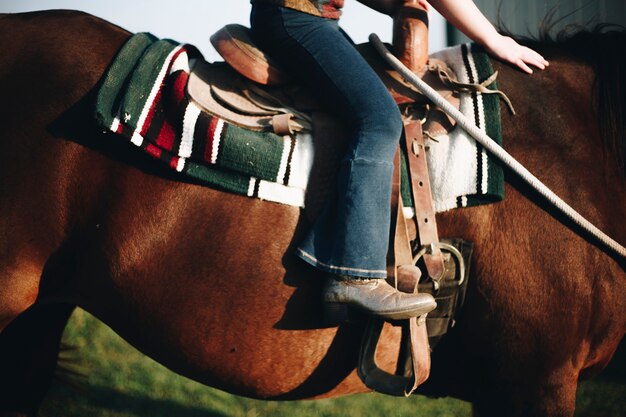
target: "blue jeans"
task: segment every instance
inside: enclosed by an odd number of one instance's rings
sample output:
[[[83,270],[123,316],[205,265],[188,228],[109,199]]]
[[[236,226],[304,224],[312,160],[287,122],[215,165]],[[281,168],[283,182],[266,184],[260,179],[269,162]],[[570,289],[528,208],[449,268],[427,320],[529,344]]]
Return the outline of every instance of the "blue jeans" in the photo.
[[[401,116],[397,106],[380,79],[355,48],[353,42],[340,28],[336,20],[322,18],[277,6],[265,5],[252,5],[251,25],[255,42],[311,91],[329,111],[337,115],[345,122],[349,135],[349,146],[339,168],[337,196],[321,213],[309,234],[296,250],[296,254],[303,260],[324,271],[337,274],[374,278],[386,278],[386,257],[389,241],[391,184],[393,171],[393,160],[402,130]]]

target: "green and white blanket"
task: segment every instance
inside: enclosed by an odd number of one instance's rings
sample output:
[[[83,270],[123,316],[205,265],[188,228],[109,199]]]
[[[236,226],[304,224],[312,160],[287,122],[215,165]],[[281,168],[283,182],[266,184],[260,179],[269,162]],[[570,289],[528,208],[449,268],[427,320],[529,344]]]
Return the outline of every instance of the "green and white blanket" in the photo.
[[[109,68],[99,89],[96,105],[96,118],[103,127],[116,133],[171,168],[203,184],[231,192],[304,208],[306,190],[314,154],[314,138],[308,133],[282,137],[270,132],[255,132],[230,124],[219,117],[205,112],[187,95],[186,87],[190,70],[189,59],[203,59],[195,47],[168,40],[160,40],[149,34],[142,33],[132,36],[122,48]],[[484,149],[465,134],[455,130],[449,136],[430,143],[429,161],[436,209],[442,211],[500,200],[503,193],[503,176],[500,167],[491,163]],[[492,71],[487,55],[471,47],[464,46],[442,51],[439,55],[453,68],[461,82],[483,81]],[[501,139],[499,120],[499,104],[496,95],[465,94],[461,100],[461,110],[496,140]],[[408,187],[404,187],[404,200],[410,199]]]
[[[441,212],[455,208],[479,205],[502,200],[504,196],[504,177],[502,168],[496,160],[488,154],[486,150],[462,129],[456,128],[447,136],[439,136],[435,141],[429,140],[428,162],[431,184],[436,212]],[[445,62],[456,73],[459,83],[480,83],[492,75],[493,70],[488,56],[481,47],[475,44],[467,44],[440,51],[432,56]],[[460,111],[495,141],[502,145],[499,96],[495,94],[462,93],[460,103]],[[488,88],[496,90],[497,86],[495,82]]]

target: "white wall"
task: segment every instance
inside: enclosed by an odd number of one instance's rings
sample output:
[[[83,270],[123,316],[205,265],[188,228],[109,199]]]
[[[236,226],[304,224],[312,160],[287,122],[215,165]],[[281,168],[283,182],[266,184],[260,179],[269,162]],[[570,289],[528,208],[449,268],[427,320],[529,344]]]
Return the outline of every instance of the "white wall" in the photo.
[[[210,44],[209,37],[222,26],[229,23],[249,24],[249,0],[181,0],[177,1],[163,0],[0,0],[0,13],[11,13],[47,9],[73,9],[85,11],[103,18],[133,32],[151,32],[157,36],[192,44],[199,48],[208,61],[221,60]],[[392,23],[390,18],[367,8],[354,0],[347,0],[341,22],[342,27],[357,43],[366,42],[370,33],[375,32],[386,42],[390,42]],[[445,35],[445,21],[434,11],[431,18],[430,43],[431,51],[443,48],[446,44]]]

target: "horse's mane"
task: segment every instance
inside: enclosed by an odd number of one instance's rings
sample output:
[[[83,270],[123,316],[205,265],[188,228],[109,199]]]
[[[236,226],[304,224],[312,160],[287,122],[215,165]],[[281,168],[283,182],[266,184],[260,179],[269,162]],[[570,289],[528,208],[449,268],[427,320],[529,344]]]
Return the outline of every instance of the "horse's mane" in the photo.
[[[552,37],[551,32],[555,22],[544,22],[537,37],[531,38],[515,36],[519,41],[539,50],[552,47],[588,64],[594,69],[596,76],[594,88],[595,101],[594,106],[598,116],[599,126],[603,140],[607,149],[617,157],[619,165],[626,174],[626,33],[626,28],[622,26],[609,24],[599,24],[590,29],[569,25]]]

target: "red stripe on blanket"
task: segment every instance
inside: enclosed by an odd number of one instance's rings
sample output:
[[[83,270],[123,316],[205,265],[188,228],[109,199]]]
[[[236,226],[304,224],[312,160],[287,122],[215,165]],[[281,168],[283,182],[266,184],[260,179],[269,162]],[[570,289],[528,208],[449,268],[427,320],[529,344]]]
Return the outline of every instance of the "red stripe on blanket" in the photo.
[[[156,140],[156,144],[161,148],[167,150],[168,152],[172,152],[175,138],[176,138],[176,130],[170,122],[169,118],[166,117],[164,120]]]
[[[156,82],[161,84],[154,99],[152,103],[149,103],[150,107],[140,133],[144,137],[151,123],[153,118],[156,105],[160,100],[162,95],[163,87],[165,83],[164,81],[171,75],[170,73],[173,65],[175,61],[182,53],[186,53],[186,50],[184,48],[180,48],[172,57],[168,63],[166,71],[163,79],[157,79]],[[183,71],[180,72],[184,73]]]
[[[207,142],[204,153],[203,158],[205,162],[211,163],[212,159],[212,152],[215,133],[219,121],[219,117],[212,117],[209,126],[207,133]]]
[[[146,152],[155,158],[160,158],[162,151],[161,149],[151,144],[148,144],[145,149],[146,149]]]
[[[178,163],[179,161],[179,157],[175,157],[177,156],[174,157],[173,156],[169,162],[170,167],[176,170],[177,170]]]
[[[172,90],[171,98],[173,101],[173,105],[177,107],[181,103],[185,96],[185,88],[187,84],[189,78],[189,74],[183,71],[178,71],[174,76],[174,80],[172,84]]]

